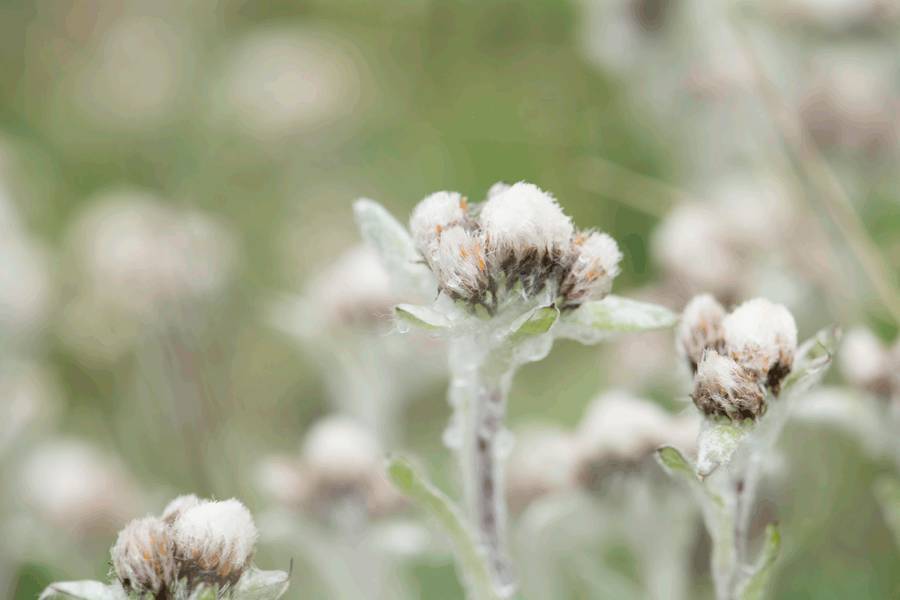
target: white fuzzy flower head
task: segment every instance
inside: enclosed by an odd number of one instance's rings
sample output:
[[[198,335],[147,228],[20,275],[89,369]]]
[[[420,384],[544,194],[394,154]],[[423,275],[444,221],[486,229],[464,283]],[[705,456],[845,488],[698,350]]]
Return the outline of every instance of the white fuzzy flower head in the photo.
[[[469,218],[467,201],[458,192],[441,191],[429,195],[416,206],[411,216],[409,225],[416,247],[428,261],[432,258],[438,247],[438,243],[444,230],[459,225],[465,224]]]
[[[329,417],[317,423],[308,434],[304,443],[302,454],[305,467],[309,470],[310,475],[327,487],[341,491],[357,486],[369,480],[372,473],[380,469],[382,454],[378,443],[372,434],[354,420],[343,417]]]
[[[221,586],[235,583],[249,564],[259,535],[250,512],[241,502],[235,499],[224,501],[206,501],[190,507],[183,511],[173,523],[172,529],[177,557],[181,563],[181,576],[186,578],[192,585],[196,582],[204,582]]]
[[[165,522],[155,517],[147,517],[130,522],[119,534],[117,540],[111,551],[112,565],[117,578],[126,592],[142,597],[146,594],[158,598],[166,598],[168,593],[175,585],[178,579],[178,568],[175,556],[175,548],[171,530]]]
[[[607,234],[596,232],[576,234],[572,240],[571,251],[573,262],[567,276],[563,281],[560,293],[570,302],[576,305],[586,301],[603,299],[611,291],[613,280],[618,274],[622,254],[615,240]]]
[[[202,503],[201,499],[193,494],[179,496],[170,502],[163,511],[162,516],[163,521],[170,525],[174,523],[182,513],[186,510]]]
[[[749,419],[756,419],[765,413],[767,407],[765,389],[757,381],[752,373],[734,360],[713,350],[707,350],[698,365],[694,380],[694,386],[691,396],[694,403],[701,412],[708,416],[723,416],[734,421]]]
[[[610,236],[597,232],[576,232],[569,217],[565,215],[553,197],[532,184],[521,182],[513,185],[497,184],[491,188],[484,204],[472,207],[457,193],[439,192],[428,197],[416,207],[410,221],[410,228],[417,248],[436,277],[442,292],[454,300],[467,302],[471,306],[481,306],[493,315],[506,298],[533,297],[546,289],[557,295],[560,309],[574,308],[586,301],[601,299],[610,291],[621,257],[617,244]]]
[[[481,210],[480,223],[485,233],[491,259],[501,265],[512,257],[520,261],[532,255],[539,260],[546,255],[557,256],[567,249],[574,232],[571,219],[565,215],[554,198],[533,184],[518,182],[503,192],[490,197]]]
[[[792,367],[797,344],[797,328],[793,316],[783,305],[773,303],[763,298],[758,298],[745,302],[723,320],[726,352],[730,357],[752,373],[761,382],[767,384],[777,395],[782,380],[788,375]]]
[[[724,334],[723,321],[726,315],[726,311],[716,299],[708,294],[703,294],[694,297],[686,306],[683,311],[677,335],[678,349],[680,353],[688,362],[692,372],[696,372],[699,363],[705,351],[711,349],[722,352],[724,348]]]

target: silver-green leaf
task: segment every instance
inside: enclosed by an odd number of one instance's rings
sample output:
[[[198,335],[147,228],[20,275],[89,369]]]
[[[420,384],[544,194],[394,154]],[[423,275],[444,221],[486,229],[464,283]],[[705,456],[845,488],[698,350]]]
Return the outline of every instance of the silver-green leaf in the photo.
[[[401,304],[394,307],[394,313],[398,320],[413,326],[424,329],[435,331],[440,331],[449,329],[451,324],[449,320],[440,312],[429,306],[406,304]]]
[[[576,340],[586,344],[593,344],[615,334],[648,331],[671,327],[677,322],[678,316],[663,306],[632,300],[611,294],[602,300],[585,303],[576,309],[563,315],[556,330],[557,336]]]
[[[85,580],[81,581],[58,582],[50,585],[39,595],[39,600],[61,599],[78,600],[128,600],[126,594],[118,584],[109,585],[98,581]]]
[[[532,312],[527,317],[517,328],[512,335],[512,340],[518,340],[537,335],[547,333],[557,321],[560,315],[560,311],[554,306],[538,308]]]
[[[774,565],[780,553],[781,541],[780,532],[777,524],[771,524],[766,527],[765,541],[761,554],[751,576],[747,580],[742,587],[739,596],[740,600],[762,600],[771,577]]]
[[[290,576],[287,572],[278,570],[264,571],[253,567],[242,575],[234,591],[234,600],[278,600],[288,589]]]
[[[354,214],[363,239],[377,252],[390,275],[398,285],[408,291],[419,294],[426,298],[432,298],[436,293],[436,281],[418,253],[408,232],[385,208],[375,201],[361,198],[354,203]]]
[[[900,549],[900,480],[886,477],[876,481],[875,492],[876,498],[878,499],[885,520],[892,532]]]
[[[793,369],[782,385],[781,397],[795,396],[803,393],[821,381],[830,366],[840,340],[840,330],[835,327],[829,327],[822,330],[799,346],[796,353]]]
[[[739,422],[734,422],[724,419],[718,420],[706,419],[702,425],[698,441],[698,458],[696,468],[696,475],[703,479],[707,477],[720,467],[728,464],[742,441],[753,429],[756,425],[753,421]]]

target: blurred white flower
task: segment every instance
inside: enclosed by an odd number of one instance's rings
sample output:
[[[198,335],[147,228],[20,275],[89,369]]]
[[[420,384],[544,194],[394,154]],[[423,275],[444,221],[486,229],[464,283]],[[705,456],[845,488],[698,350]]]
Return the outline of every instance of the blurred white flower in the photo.
[[[131,514],[135,513],[139,503],[139,494],[135,483],[120,463],[87,442],[73,439],[59,439],[41,444],[21,463],[20,486],[14,491],[30,510],[51,526],[78,538],[112,531]]]
[[[335,39],[331,39],[326,32],[304,29],[263,29],[250,34],[232,50],[225,66],[216,100],[223,114],[234,126],[261,140],[271,140],[311,131],[317,127],[331,123],[351,113],[360,104],[361,75],[357,61]]]
[[[0,457],[13,448],[15,444],[43,422],[51,421],[58,409],[58,392],[55,381],[43,367],[35,363],[14,359],[6,359],[0,367],[0,396],[4,403],[3,419],[0,423]]]
[[[578,454],[575,440],[571,433],[557,428],[545,427],[534,427],[517,433],[514,446],[506,467],[506,480],[507,498],[512,512],[519,512],[535,500],[545,495],[562,491],[574,485]]]

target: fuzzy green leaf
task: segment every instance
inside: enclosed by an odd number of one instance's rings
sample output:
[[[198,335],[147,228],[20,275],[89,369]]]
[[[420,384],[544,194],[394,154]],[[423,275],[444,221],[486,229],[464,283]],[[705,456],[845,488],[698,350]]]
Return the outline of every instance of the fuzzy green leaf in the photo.
[[[287,572],[275,570],[265,571],[253,567],[242,575],[234,591],[234,600],[278,600],[288,589],[290,576]]]
[[[59,599],[80,600],[127,600],[127,596],[120,586],[116,584],[109,585],[98,581],[85,580],[81,581],[59,582],[51,584],[41,593],[39,600]]]
[[[428,306],[405,304],[395,306],[394,311],[397,318],[402,321],[416,327],[434,331],[439,331],[449,329],[450,323],[448,319],[441,313]]]
[[[677,322],[678,316],[662,306],[611,295],[599,301],[588,302],[561,317],[557,332],[557,336],[573,339],[588,344],[595,343],[613,334],[648,331],[671,327]]]
[[[796,353],[793,369],[783,383],[781,397],[796,396],[808,390],[819,382],[824,376],[830,366],[840,340],[840,332],[835,326],[820,330],[817,334],[800,345]]]
[[[544,334],[549,331],[558,320],[560,313],[558,309],[554,306],[537,308],[528,317],[516,330],[512,335],[512,340],[517,340],[536,335]]]
[[[691,479],[695,479],[694,467],[690,463],[676,448],[669,446],[664,446],[657,449],[656,454],[657,461],[668,471],[679,476],[686,476]]]
[[[396,283],[409,291],[420,294],[426,298],[434,297],[436,290],[436,283],[430,271],[422,261],[407,230],[381,204],[368,199],[360,199],[354,203],[354,214],[363,239],[377,252],[390,275]]]
[[[494,591],[489,570],[470,530],[465,523],[459,509],[448,497],[414,469],[408,461],[402,458],[391,458],[388,465],[388,474],[394,485],[420,508],[432,517],[451,541],[470,595],[473,600],[499,600],[499,596]]]
[[[751,421],[741,422],[732,422],[725,419],[718,420],[706,419],[702,426],[698,441],[698,458],[696,468],[696,473],[701,479],[705,479],[721,466],[728,464],[743,439],[752,431],[757,424]]]
[[[774,565],[780,553],[781,541],[780,532],[777,524],[769,524],[766,529],[766,536],[763,548],[760,556],[752,574],[742,587],[738,597],[742,600],[762,600],[771,577]]]

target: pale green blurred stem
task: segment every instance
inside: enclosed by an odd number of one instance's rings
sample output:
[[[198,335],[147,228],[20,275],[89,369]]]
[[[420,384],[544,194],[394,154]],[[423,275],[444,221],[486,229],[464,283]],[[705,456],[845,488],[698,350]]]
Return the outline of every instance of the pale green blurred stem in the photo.
[[[515,365],[511,359],[512,347],[507,344],[492,348],[486,336],[472,335],[453,340],[451,350],[451,402],[455,409],[454,420],[448,433],[448,443],[457,455],[464,486],[469,517],[481,549],[486,556],[497,593],[502,597],[511,596],[516,585],[506,548],[506,512],[501,460],[502,450],[499,445],[503,434],[507,399]]]

